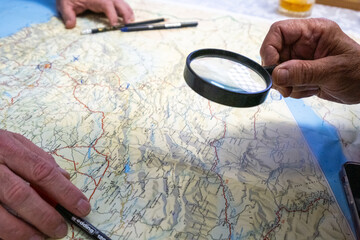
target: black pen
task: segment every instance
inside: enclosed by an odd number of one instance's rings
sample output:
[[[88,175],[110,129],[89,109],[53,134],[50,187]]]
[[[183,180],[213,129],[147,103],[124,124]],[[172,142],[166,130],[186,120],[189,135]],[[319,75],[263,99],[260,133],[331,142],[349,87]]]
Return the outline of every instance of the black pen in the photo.
[[[67,220],[81,229],[89,236],[93,239],[102,240],[111,240],[111,239],[87,221],[82,218],[78,217],[70,212],[59,204],[58,203],[55,207],[56,210]]]
[[[81,229],[89,236],[93,239],[100,240],[112,240],[103,233],[87,221],[73,214],[47,195],[47,194],[40,189],[32,185],[31,186],[46,202],[52,206],[68,221]]]
[[[181,22],[179,23],[169,23],[165,24],[149,25],[130,26],[125,26],[120,29],[123,32],[139,31],[150,30],[169,29],[177,28],[194,27],[198,25],[198,22]]]
[[[159,19],[155,19],[138,22],[131,23],[123,25],[114,26],[108,27],[98,28],[90,29],[86,29],[81,32],[81,34],[91,34],[103,32],[109,31],[113,31],[118,30],[124,27],[131,27],[136,26],[149,24],[162,22],[166,20],[165,18],[157,18]]]

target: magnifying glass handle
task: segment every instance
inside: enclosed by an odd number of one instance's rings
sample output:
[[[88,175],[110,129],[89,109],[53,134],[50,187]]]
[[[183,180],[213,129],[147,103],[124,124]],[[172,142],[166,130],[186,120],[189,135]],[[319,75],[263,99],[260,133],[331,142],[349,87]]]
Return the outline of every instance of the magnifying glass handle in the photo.
[[[262,67],[270,74],[271,77],[273,71],[276,66],[279,66],[277,65],[271,65],[270,66],[266,66]]]

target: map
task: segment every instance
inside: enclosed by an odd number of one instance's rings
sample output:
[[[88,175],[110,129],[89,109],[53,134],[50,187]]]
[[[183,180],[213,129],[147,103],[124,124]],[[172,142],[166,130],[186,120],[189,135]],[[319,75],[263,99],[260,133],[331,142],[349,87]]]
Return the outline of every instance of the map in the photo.
[[[166,17],[168,22],[198,21],[199,25],[195,28],[124,33],[115,32],[87,35],[79,35],[82,29],[104,26],[106,19],[93,15],[85,15],[77,19],[77,28],[66,31],[61,20],[53,18],[47,23],[34,25],[0,40],[0,127],[23,135],[54,156],[59,165],[71,173],[71,180],[90,200],[93,209],[86,219],[113,239],[354,239],[351,229],[338,204],[326,178],[286,103],[278,92],[272,90],[264,104],[250,108],[231,108],[211,102],[198,95],[187,86],[183,78],[185,59],[190,52],[202,48],[219,48],[240,53],[260,63],[259,48],[271,23],[261,19],[191,6],[153,1],[137,0],[131,3],[138,20]],[[340,114],[330,118],[333,124],[341,127],[344,138],[352,142],[360,137],[346,134],[349,129],[336,120],[344,109],[335,105]],[[87,239],[86,235],[74,226],[69,226],[68,239]],[[322,117],[328,115],[314,99],[308,101]],[[348,157],[356,154],[355,150],[348,150]],[[347,127],[357,120],[347,120]]]

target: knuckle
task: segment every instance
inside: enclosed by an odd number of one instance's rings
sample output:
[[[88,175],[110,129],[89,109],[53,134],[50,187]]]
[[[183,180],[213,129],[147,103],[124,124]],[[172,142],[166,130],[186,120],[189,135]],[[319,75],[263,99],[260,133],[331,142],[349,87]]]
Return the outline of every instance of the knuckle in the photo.
[[[47,183],[52,182],[56,175],[56,172],[54,166],[53,166],[49,163],[45,161],[37,161],[34,166],[33,170],[32,175],[33,180],[38,183]]]
[[[29,196],[31,191],[29,186],[24,183],[25,182],[19,181],[12,181],[14,182],[10,182],[7,191],[7,193],[3,196],[5,204],[11,204],[12,206],[16,206],[20,205],[24,202],[26,201],[26,200]]]
[[[39,215],[39,225],[53,227],[55,228],[61,221],[61,217],[54,211],[45,211],[40,214]]]
[[[4,233],[3,234],[7,236],[10,236],[15,237],[16,235],[16,239],[25,239],[25,237],[26,237],[24,233],[22,233],[22,231],[15,226],[13,224],[12,226],[8,226],[6,227],[8,228],[4,229]],[[3,239],[11,239],[6,237]]]
[[[75,188],[72,184],[68,184],[68,185],[64,187],[63,192],[63,196],[64,196],[68,199],[74,199],[74,201],[78,199],[76,199],[77,195],[77,188]]]
[[[314,74],[313,68],[310,62],[308,61],[302,61],[299,68],[297,68],[297,70],[295,73],[295,78],[299,80],[298,85],[304,85],[309,84],[316,81],[316,77]]]
[[[19,150],[16,145],[13,141],[8,134],[3,134],[5,135],[1,137],[0,142],[0,150],[1,148],[0,157],[6,158],[4,157],[15,156],[13,155],[18,154]]]
[[[104,9],[108,10],[114,7],[114,5],[112,1],[104,1],[103,4]]]
[[[9,213],[7,209],[3,208],[0,204],[0,239],[6,240],[15,239],[20,240],[25,239],[29,239],[33,236],[38,236],[42,239],[44,239],[42,234],[40,233],[29,224],[28,224],[24,221],[23,221],[19,218],[15,217]]]
[[[6,235],[10,237],[4,239],[28,239],[30,234],[31,234],[31,230],[29,235],[29,231],[24,231],[24,229],[19,229],[18,226],[16,226],[12,225],[14,226],[9,226],[6,230]]]

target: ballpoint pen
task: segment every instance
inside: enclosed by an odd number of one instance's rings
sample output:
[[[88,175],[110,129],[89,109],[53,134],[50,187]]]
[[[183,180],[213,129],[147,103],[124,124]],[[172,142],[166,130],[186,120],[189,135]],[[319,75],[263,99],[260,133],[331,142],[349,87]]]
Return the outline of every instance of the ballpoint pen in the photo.
[[[180,22],[178,23],[171,23],[152,25],[148,25],[130,26],[125,26],[120,29],[123,33],[124,32],[140,31],[151,30],[170,29],[177,28],[194,27],[198,25],[198,22]]]

